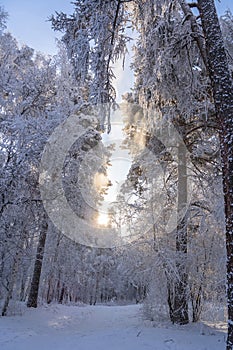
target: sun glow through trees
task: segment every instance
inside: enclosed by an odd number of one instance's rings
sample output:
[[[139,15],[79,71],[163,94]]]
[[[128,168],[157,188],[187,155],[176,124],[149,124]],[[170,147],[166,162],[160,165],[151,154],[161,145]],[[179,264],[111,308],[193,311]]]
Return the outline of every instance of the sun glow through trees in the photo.
[[[109,223],[109,218],[108,214],[101,212],[98,214],[97,221],[98,225],[103,227],[107,227]]]

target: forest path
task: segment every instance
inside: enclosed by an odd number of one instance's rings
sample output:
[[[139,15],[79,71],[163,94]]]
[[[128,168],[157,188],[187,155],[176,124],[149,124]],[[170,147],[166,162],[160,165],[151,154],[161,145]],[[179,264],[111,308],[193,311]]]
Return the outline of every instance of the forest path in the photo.
[[[73,306],[52,305],[35,309],[26,309],[22,316],[6,317],[0,319],[0,349],[3,350],[169,350],[224,350],[225,333],[202,324],[196,325],[191,324],[187,326],[180,327],[169,324],[164,324],[159,327],[152,327],[151,323],[143,320],[140,305],[117,306],[85,306],[81,307]]]

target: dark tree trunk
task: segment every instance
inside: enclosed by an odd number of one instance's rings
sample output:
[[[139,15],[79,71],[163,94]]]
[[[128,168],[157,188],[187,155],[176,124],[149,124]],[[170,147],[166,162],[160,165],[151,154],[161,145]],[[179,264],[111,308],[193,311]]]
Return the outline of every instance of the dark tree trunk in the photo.
[[[200,319],[200,317],[202,309],[202,284],[200,284],[200,285],[197,292],[195,293],[191,293],[192,311],[192,321],[194,322],[198,322]]]
[[[39,239],[34,267],[33,276],[32,278],[30,290],[27,305],[27,307],[32,307],[36,308],[37,307],[40,279],[42,267],[44,252],[45,245],[47,232],[48,224],[47,220],[47,216],[44,214],[41,225],[41,229]]]
[[[228,309],[228,327],[227,350],[233,350],[233,86],[228,64],[221,31],[214,3],[214,0],[198,0],[198,5],[201,17],[203,30],[206,44],[207,67],[212,85],[213,95],[216,112],[216,117],[219,128],[221,151],[223,182],[223,187],[225,207],[226,246],[227,254],[227,287]]]
[[[65,292],[65,284],[63,283],[61,291],[59,298],[59,302],[58,300],[59,304],[61,304],[63,303],[63,300]]]

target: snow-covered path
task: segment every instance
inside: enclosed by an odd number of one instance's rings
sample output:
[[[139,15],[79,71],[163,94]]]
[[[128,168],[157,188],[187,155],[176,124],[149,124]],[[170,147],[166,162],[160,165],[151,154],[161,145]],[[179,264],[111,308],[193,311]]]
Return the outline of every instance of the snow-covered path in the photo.
[[[8,317],[0,318],[0,350],[7,350],[119,350],[222,350],[226,347],[224,343],[226,335],[224,331],[217,330],[204,325],[197,325],[191,324],[187,326],[179,327],[173,326],[169,324],[158,327],[152,327],[150,323],[142,320],[140,306],[138,305],[122,306],[88,306],[82,307],[72,306],[52,305],[52,306],[35,309],[26,310],[23,316]]]

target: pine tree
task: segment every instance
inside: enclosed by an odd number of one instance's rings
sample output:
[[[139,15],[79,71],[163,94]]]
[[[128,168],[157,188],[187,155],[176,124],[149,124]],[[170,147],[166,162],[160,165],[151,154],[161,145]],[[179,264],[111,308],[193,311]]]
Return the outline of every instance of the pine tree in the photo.
[[[230,72],[222,34],[214,2],[213,0],[198,0],[198,7],[200,12],[205,42],[207,61],[207,67],[212,86],[213,95],[216,114],[216,119],[219,129],[222,165],[224,199],[225,205],[225,220],[227,263],[227,287],[228,309],[228,327],[227,350],[233,350],[233,84]]]

